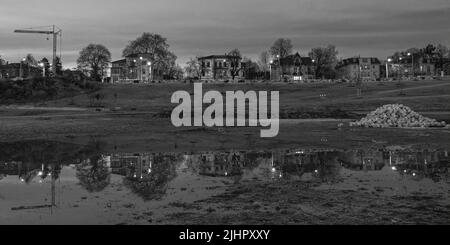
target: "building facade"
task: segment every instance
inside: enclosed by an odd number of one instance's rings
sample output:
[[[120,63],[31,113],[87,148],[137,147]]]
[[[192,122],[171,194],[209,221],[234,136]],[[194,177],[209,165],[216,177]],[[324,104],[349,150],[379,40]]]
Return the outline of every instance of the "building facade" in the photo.
[[[3,79],[12,79],[23,78],[38,77],[42,76],[42,68],[37,67],[29,65],[25,63],[8,63],[10,64],[6,64],[0,65],[0,78]]]
[[[201,70],[201,80],[229,80],[233,79],[233,73],[235,80],[241,80],[244,76],[242,66],[242,58],[237,56],[225,55],[209,55],[211,56],[199,57],[198,60]]]
[[[338,78],[353,81],[360,79],[363,81],[375,81],[381,79],[381,63],[378,58],[370,57],[356,57],[352,58],[345,59],[339,62],[336,67],[337,74]]]
[[[148,83],[155,79],[160,79],[160,77],[156,75],[159,74],[155,69],[151,61],[154,55],[146,53],[136,54],[129,55],[122,59],[112,62],[111,71],[111,83]]]
[[[315,79],[315,66],[313,60],[309,57],[303,57],[298,53],[279,59],[272,61],[270,66],[271,76],[271,80],[283,79],[287,79],[301,81],[312,79]]]
[[[431,58],[417,58],[413,60],[411,57],[406,57],[404,58],[398,62],[398,66],[400,70],[398,75],[405,76],[431,76],[438,75],[437,72],[436,65],[437,61],[435,59]]]

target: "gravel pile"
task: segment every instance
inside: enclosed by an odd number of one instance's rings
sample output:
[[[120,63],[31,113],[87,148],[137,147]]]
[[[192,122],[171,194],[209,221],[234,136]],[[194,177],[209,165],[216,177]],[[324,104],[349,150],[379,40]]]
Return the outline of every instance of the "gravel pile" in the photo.
[[[387,128],[391,127],[406,128],[416,128],[439,127],[445,127],[447,123],[443,122],[439,122],[434,119],[427,118],[415,112],[410,108],[406,106],[399,104],[390,104],[379,108],[369,114],[364,118],[356,122],[350,123],[350,126],[354,127]]]

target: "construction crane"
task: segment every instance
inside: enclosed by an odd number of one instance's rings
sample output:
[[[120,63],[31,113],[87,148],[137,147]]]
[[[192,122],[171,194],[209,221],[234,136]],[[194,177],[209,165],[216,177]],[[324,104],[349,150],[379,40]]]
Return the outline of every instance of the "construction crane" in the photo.
[[[52,69],[53,75],[56,75],[57,54],[57,40],[58,34],[60,37],[60,42],[61,40],[62,34],[62,30],[53,24],[52,26],[39,27],[24,29],[20,29],[14,30],[15,33],[36,34],[40,34],[53,35],[53,54]],[[35,30],[35,28],[47,28],[50,30]]]

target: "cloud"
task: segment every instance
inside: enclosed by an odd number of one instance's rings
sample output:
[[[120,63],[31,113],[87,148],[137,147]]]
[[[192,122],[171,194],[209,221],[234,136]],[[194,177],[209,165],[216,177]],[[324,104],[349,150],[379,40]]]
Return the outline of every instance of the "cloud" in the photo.
[[[423,46],[428,43],[445,42],[449,40],[450,1],[446,0],[281,0],[230,0],[226,1],[210,0],[136,0],[132,1],[104,0],[91,1],[85,0],[72,1],[52,0],[2,0],[2,7],[0,11],[0,54],[10,60],[16,60],[27,53],[38,53],[43,56],[48,49],[47,56],[51,56],[51,42],[45,41],[45,36],[33,35],[19,35],[11,32],[16,28],[56,24],[63,29],[63,42],[64,60],[69,64],[74,65],[79,50],[90,43],[102,43],[110,49],[114,59],[120,58],[121,52],[128,42],[144,32],[155,32],[167,37],[172,49],[179,58],[178,63],[183,64],[191,57],[213,53],[223,53],[238,47],[244,55],[256,59],[259,53],[269,48],[277,37],[291,38],[296,50],[305,53],[313,47],[335,43],[342,56],[365,55],[385,57],[394,51],[414,46]]]

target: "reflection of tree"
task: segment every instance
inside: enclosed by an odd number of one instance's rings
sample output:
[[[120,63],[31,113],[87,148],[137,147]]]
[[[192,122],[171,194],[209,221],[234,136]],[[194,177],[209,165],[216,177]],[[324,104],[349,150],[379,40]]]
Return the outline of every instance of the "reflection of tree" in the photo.
[[[164,195],[166,191],[167,185],[170,181],[176,177],[176,160],[174,156],[170,156],[156,155],[152,164],[150,172],[144,174],[140,177],[128,177],[124,178],[123,182],[125,186],[141,197],[145,200],[150,200],[157,199]]]
[[[24,174],[19,177],[27,184],[30,184],[35,177],[38,176],[38,170],[34,170],[26,172]]]
[[[256,152],[249,152],[245,154],[244,159],[244,165],[246,169],[251,170],[252,170],[258,167],[260,164],[262,162],[258,161],[258,159],[260,156],[261,155]]]
[[[4,177],[5,179],[6,175],[1,173],[0,174],[0,182]]]
[[[105,189],[110,183],[110,172],[107,166],[106,167],[106,162],[102,159],[100,155],[96,155],[89,158],[89,161],[85,161],[76,167],[77,172],[76,175],[80,182],[80,185],[88,191],[91,192],[99,192]]]
[[[317,172],[317,177],[323,182],[334,181],[339,175],[339,174],[341,167],[338,160],[338,154],[335,152],[320,152],[322,153],[318,153],[318,160],[319,160]]]
[[[292,177],[301,177],[307,173],[312,173],[314,177],[318,180],[322,182],[333,181],[338,177],[339,173],[341,167],[338,160],[338,156],[337,152],[315,152],[317,153],[301,154],[296,154],[284,155],[279,161],[277,165],[282,174],[281,177],[288,179]]]

